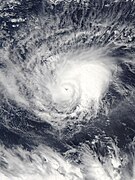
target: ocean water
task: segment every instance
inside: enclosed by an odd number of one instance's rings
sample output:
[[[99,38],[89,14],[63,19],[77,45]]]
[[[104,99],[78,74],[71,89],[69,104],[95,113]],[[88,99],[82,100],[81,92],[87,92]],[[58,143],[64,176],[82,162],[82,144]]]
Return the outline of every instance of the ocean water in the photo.
[[[1,24],[0,57],[0,179],[3,180],[135,180],[135,159],[134,155],[135,141],[135,44],[135,0],[68,0],[64,1],[60,0],[10,0],[4,1],[0,0],[0,20]]]

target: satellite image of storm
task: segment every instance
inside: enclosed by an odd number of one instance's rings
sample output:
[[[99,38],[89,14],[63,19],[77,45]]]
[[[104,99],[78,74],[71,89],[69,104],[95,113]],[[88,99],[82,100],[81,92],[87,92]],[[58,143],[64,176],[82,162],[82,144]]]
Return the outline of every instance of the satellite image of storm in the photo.
[[[0,0],[0,180],[135,180],[135,0]]]

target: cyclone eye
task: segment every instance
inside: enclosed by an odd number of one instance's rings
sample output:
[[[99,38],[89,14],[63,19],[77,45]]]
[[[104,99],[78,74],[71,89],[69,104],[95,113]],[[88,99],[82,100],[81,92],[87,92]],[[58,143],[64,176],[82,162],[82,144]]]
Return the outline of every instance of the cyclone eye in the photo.
[[[66,88],[64,89],[67,91],[70,89]]]

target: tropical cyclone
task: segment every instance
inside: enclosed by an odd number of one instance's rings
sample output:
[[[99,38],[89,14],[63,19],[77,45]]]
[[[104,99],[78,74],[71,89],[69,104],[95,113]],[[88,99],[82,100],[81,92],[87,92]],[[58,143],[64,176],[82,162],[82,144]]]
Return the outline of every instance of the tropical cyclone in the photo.
[[[0,111],[1,116],[0,133],[1,169],[0,176],[3,180],[8,179],[12,180],[27,179],[44,179],[48,180],[53,179],[64,179],[84,180],[89,179],[101,180],[101,176],[103,180],[131,180],[135,179],[135,167],[134,152],[135,148],[134,129],[134,110],[135,98],[134,100],[135,73],[134,69],[135,63],[135,34],[134,30],[135,8],[133,1],[121,0],[112,2],[111,0],[71,1],[34,1],[28,0],[29,3],[17,0],[7,1],[2,3],[2,29],[3,39],[1,52],[0,69],[0,82],[1,106]]]
[[[3,70],[2,75],[5,79],[3,79],[3,85],[6,86],[7,91],[11,99],[14,99],[17,103],[21,103],[24,107],[28,107],[30,111],[34,112],[38,116],[42,117],[42,120],[48,121],[49,123],[54,121],[59,122],[68,116],[73,117],[78,117],[78,112],[81,116],[80,121],[84,120],[82,114],[86,114],[89,113],[89,119],[96,115],[102,103],[102,99],[105,95],[107,91],[109,86],[112,82],[115,74],[116,68],[116,64],[113,58],[109,57],[105,51],[105,49],[94,49],[92,48],[88,50],[73,51],[62,53],[62,52],[56,55],[52,55],[51,57],[47,58],[45,62],[41,62],[41,58],[35,53],[26,63],[22,63],[16,64],[12,62],[10,64],[11,67],[8,72],[13,74],[11,78],[8,74],[5,76]],[[42,54],[43,48],[37,50],[42,52],[39,53]],[[11,81],[13,85],[14,83],[14,88],[10,86]],[[7,67],[9,64],[7,59],[7,61]],[[14,71],[10,70],[14,68]],[[10,78],[10,83],[8,77]],[[16,97],[13,95],[16,94]]]
[[[113,79],[113,74],[116,68],[115,63],[111,58],[106,55],[103,55],[104,50],[100,49],[93,49],[89,50],[84,50],[79,52],[77,51],[57,54],[55,57],[55,55],[50,58],[48,58],[44,64],[38,63],[34,70],[30,69],[31,75],[27,78],[29,81],[26,85],[31,91],[34,97],[31,99],[32,105],[31,109],[33,110],[39,115],[46,119],[46,116],[49,117],[51,122],[53,118],[58,121],[57,117],[61,119],[60,117],[66,117],[68,113],[68,115],[77,115],[79,111],[81,113],[85,111],[87,113],[91,113],[90,117],[97,113],[101,103],[101,101],[107,91],[109,85]],[[32,106],[34,102],[35,106]],[[32,109],[33,107],[36,109]]]
[[[104,58],[104,62],[101,57],[96,57],[96,50],[94,53],[90,52],[83,52],[77,55],[72,54],[72,57],[70,54],[70,59],[68,59],[68,54],[67,57],[65,55],[65,60],[58,65],[58,67],[56,67],[55,78],[52,83],[49,82],[49,89],[52,95],[52,100],[57,104],[63,108],[65,108],[65,111],[73,106],[78,105],[79,110],[80,109],[85,109],[83,108],[89,109],[89,106],[90,108],[92,102],[97,106],[109,84],[110,81],[112,77],[112,71],[111,66],[108,62],[108,65],[105,65],[105,61],[109,60]],[[62,58],[61,56],[60,59]]]

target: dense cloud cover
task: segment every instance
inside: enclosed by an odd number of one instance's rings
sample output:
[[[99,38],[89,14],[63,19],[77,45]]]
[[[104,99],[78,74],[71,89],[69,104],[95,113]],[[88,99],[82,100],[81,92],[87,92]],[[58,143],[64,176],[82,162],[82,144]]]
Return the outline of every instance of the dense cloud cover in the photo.
[[[68,180],[72,179],[77,180],[130,180],[135,178],[134,166],[135,104],[134,88],[135,84],[135,15],[135,2],[131,0],[127,1],[94,0],[66,1],[37,0],[33,2],[32,0],[9,0],[7,1],[1,1],[1,31],[0,76],[0,94],[1,98],[0,103],[0,177],[3,180],[37,179],[52,180]]]

